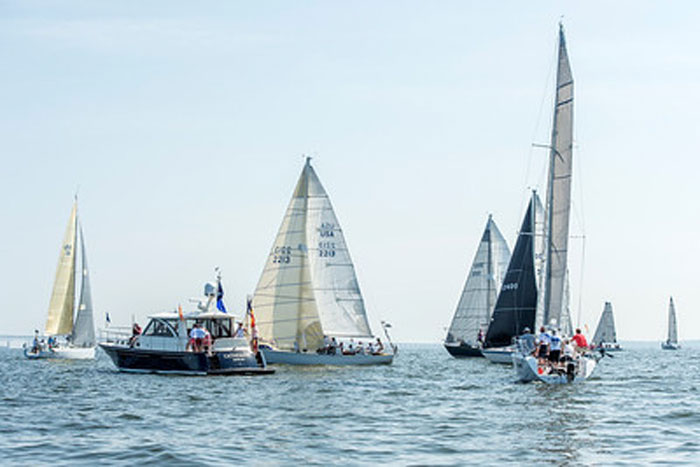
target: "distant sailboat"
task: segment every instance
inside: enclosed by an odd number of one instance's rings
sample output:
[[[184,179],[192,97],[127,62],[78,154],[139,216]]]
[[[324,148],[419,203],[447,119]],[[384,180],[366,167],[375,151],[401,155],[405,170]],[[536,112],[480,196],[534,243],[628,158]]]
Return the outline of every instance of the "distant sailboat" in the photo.
[[[602,314],[595,332],[592,342],[597,348],[606,350],[607,351],[617,351],[622,350],[618,342],[617,342],[615,325],[612,306],[610,302],[605,302],[604,310]]]
[[[490,214],[482,236],[468,276],[444,343],[445,348],[454,357],[482,357],[481,344],[478,339],[488,327],[498,293],[510,259],[510,251],[506,242]]]
[[[678,342],[677,325],[677,321],[675,307],[674,302],[672,296],[670,299],[668,313],[668,333],[667,340],[662,343],[662,349],[667,350],[677,350],[681,347]]]
[[[93,309],[84,236],[78,219],[77,198],[73,205],[61,249],[44,333],[48,338],[48,343],[40,340],[37,332],[31,345],[25,346],[25,355],[29,358],[47,358],[90,359],[95,357],[95,335],[93,319]],[[80,283],[76,284],[76,273],[79,264]],[[79,299],[76,304],[75,298],[79,289]],[[65,342],[58,342],[59,337],[65,338]],[[80,248],[79,253],[76,248],[79,242]]]
[[[568,303],[568,248],[571,195],[573,143],[573,108],[574,98],[573,91],[574,83],[567,51],[563,28],[560,23],[559,33],[558,58],[555,98],[550,149],[543,251],[544,271],[540,279],[534,323],[538,326],[544,326],[558,330],[562,334],[571,334],[571,321]],[[539,365],[537,359],[521,348],[511,356],[519,380],[526,381],[537,379],[547,383],[563,383],[584,380],[594,371],[597,360],[584,355],[579,356],[575,361],[568,364],[565,372],[560,372],[554,365],[545,369]],[[518,288],[520,283],[505,280],[501,293],[508,293],[507,287]],[[513,329],[519,333],[523,329]]]
[[[348,365],[365,365],[391,363],[395,352],[387,336],[386,346],[373,336],[367,317],[364,303],[343,233],[326,192],[307,157],[306,162],[256,288],[252,303],[259,332],[260,347],[268,363]]]

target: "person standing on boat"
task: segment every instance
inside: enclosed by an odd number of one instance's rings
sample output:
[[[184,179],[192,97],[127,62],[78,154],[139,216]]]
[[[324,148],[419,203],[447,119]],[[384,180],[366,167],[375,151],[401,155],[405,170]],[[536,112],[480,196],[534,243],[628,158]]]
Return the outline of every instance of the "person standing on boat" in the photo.
[[[34,337],[32,345],[32,352],[37,354],[40,350],[39,330],[35,330]]]
[[[558,363],[561,354],[562,342],[561,338],[556,334],[556,330],[552,329],[550,338],[549,355],[549,360],[554,364]]]
[[[193,345],[192,346],[194,352],[202,352],[203,339],[205,338],[206,334],[199,324],[195,323],[190,333],[190,338]]]
[[[477,338],[477,342],[479,343],[481,347],[483,347],[484,341],[484,333],[482,329],[480,328],[478,332]]]
[[[238,326],[234,334],[234,337],[237,338],[244,338],[245,336],[245,329],[243,328],[243,324],[242,322],[238,322]]]
[[[383,353],[384,349],[384,347],[379,337],[377,338],[376,339],[376,354],[379,354]]]
[[[550,335],[546,331],[545,326],[540,326],[540,332],[536,340],[538,344],[536,355],[540,360],[546,360],[549,354],[550,344]]]
[[[536,349],[536,340],[529,327],[525,327],[523,330],[523,334],[520,337],[519,341],[521,346],[521,350],[525,355],[529,355],[533,354]]]

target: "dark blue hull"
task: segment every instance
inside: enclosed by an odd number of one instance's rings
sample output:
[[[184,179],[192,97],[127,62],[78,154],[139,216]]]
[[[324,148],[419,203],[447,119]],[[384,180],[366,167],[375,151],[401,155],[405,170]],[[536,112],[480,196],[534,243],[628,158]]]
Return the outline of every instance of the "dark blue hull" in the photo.
[[[473,347],[466,344],[461,345],[457,346],[444,345],[445,349],[454,357],[458,358],[479,357],[484,357],[479,347]]]
[[[240,350],[220,351],[210,355],[202,353],[136,349],[108,344],[100,344],[101,348],[107,353],[119,370],[128,372],[206,375],[253,375],[274,373],[273,369],[267,368],[261,357],[256,357],[252,352]]]

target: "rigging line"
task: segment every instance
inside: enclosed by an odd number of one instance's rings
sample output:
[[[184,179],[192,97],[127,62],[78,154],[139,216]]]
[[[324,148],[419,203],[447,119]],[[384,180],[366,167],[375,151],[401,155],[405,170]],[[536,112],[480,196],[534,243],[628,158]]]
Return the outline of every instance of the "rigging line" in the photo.
[[[547,75],[541,96],[540,103],[530,141],[536,141],[537,133],[541,125],[545,102],[550,101],[549,91],[553,74],[554,64],[558,56],[558,38],[555,42],[554,54],[550,58]],[[532,165],[532,161],[534,148],[531,143],[528,151],[526,168],[524,180],[527,187],[529,184],[529,179]],[[535,184],[535,187],[542,186],[540,183],[544,177],[545,170],[543,169],[538,178],[538,183]],[[521,203],[519,213],[521,213],[525,204],[524,200],[521,200]],[[531,192],[531,187],[527,189]],[[546,158],[547,163],[549,158]],[[545,169],[547,164],[544,164]],[[556,98],[556,92],[554,98]],[[552,98],[552,103],[554,102]]]

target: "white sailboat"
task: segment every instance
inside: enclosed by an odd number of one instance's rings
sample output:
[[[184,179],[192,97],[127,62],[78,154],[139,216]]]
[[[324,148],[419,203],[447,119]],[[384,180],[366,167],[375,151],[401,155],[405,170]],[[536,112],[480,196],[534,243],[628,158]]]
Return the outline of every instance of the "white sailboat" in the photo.
[[[326,192],[307,158],[254,294],[252,305],[255,312],[260,347],[268,363],[348,365],[361,365],[391,363],[396,352],[385,331],[387,341],[383,343],[372,334],[354,268],[343,233]]]
[[[31,359],[40,358],[91,359],[95,357],[95,336],[93,318],[93,309],[84,237],[78,218],[77,198],[74,202],[62,245],[55,277],[44,334],[48,340],[41,340],[36,330],[34,341],[25,347],[24,355]],[[79,265],[80,284],[76,281],[77,265]],[[80,247],[79,253],[76,248],[79,243]],[[79,290],[79,300],[75,299]]]
[[[481,348],[484,332],[488,327],[498,294],[510,260],[510,251],[504,238],[490,215],[481,238],[480,242],[444,343],[445,348],[454,357],[482,357]]]
[[[604,309],[595,332],[592,342],[596,348],[605,350],[606,351],[618,351],[622,349],[619,343],[617,342],[615,324],[612,305],[610,302],[605,302]]]
[[[571,322],[567,300],[568,294],[568,249],[571,196],[573,143],[573,78],[570,67],[563,28],[560,23],[556,88],[551,139],[545,220],[544,250],[544,272],[541,280],[535,324],[546,326],[570,333]],[[514,353],[512,359],[519,381],[529,381],[537,379],[547,383],[565,383],[584,380],[591,375],[598,360],[586,354],[578,355],[575,360],[569,363],[563,369],[556,364],[544,367],[528,352],[519,351]]]
[[[668,331],[667,340],[662,343],[662,349],[667,350],[677,350],[681,347],[678,342],[677,325],[677,321],[675,307],[674,302],[672,296],[670,299],[668,313]]]

